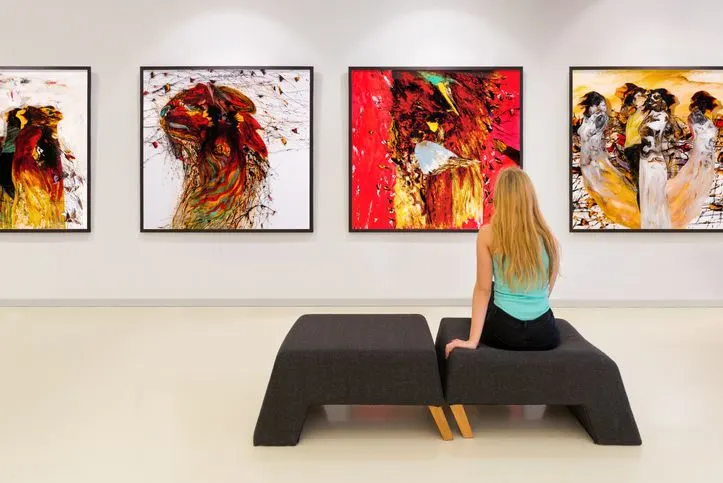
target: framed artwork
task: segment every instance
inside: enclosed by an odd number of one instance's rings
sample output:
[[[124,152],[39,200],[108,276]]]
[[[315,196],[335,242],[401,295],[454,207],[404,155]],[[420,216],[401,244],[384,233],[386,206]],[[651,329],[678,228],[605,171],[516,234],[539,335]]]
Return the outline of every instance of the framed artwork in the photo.
[[[313,67],[141,67],[141,232],[311,232],[313,224],[313,168],[312,157]]]
[[[90,101],[91,67],[0,67],[0,186],[0,232],[89,232],[91,227],[90,204]]]
[[[489,220],[493,212],[492,199],[497,174],[505,167],[522,165],[522,68],[459,68],[351,67],[349,71],[350,117],[350,176],[349,229],[353,232],[435,231],[439,232],[474,231]]]
[[[723,231],[723,110],[723,67],[643,67],[571,67],[570,72],[570,232],[618,231],[673,232],[686,231]]]

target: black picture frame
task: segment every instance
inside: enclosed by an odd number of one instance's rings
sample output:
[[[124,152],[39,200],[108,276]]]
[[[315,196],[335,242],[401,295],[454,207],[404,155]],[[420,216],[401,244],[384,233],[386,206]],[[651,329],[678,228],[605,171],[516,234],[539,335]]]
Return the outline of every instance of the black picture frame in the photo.
[[[630,71],[641,70],[652,70],[673,71],[680,70],[721,71],[721,77],[723,81],[723,66],[594,66],[587,65],[583,66],[569,66],[569,83],[567,120],[568,132],[568,171],[569,199],[568,228],[569,233],[585,233],[589,234],[614,233],[723,233],[723,228],[717,229],[630,229],[626,228],[622,229],[615,228],[609,229],[575,229],[573,221],[574,206],[573,195],[573,134],[571,123],[575,106],[573,101],[574,89],[574,72],[579,71],[591,71],[598,70],[603,71],[626,70]]]
[[[37,72],[42,71],[59,72],[63,71],[72,72],[85,72],[86,76],[86,148],[87,154],[86,167],[87,199],[85,200],[85,207],[87,222],[85,227],[76,229],[70,228],[56,229],[58,228],[46,229],[40,228],[24,229],[20,228],[0,229],[0,234],[7,233],[62,233],[66,234],[77,233],[90,233],[92,228],[92,155],[91,148],[92,144],[91,137],[91,101],[92,79],[92,70],[90,66],[16,66],[0,66],[0,72],[7,71],[18,71]]]
[[[520,95],[519,99],[520,107],[519,117],[520,129],[520,154],[519,167],[523,170],[524,148],[524,71],[522,66],[463,66],[459,67],[449,66],[352,66],[348,66],[348,73],[348,192],[348,233],[365,233],[369,234],[378,233],[439,233],[476,234],[478,230],[435,229],[354,229],[353,221],[352,192],[353,188],[352,171],[353,167],[352,156],[353,149],[352,138],[352,75],[354,71],[375,70],[422,71],[455,72],[477,72],[514,71],[519,72],[520,82]]]
[[[314,98],[314,66],[308,66],[224,66],[154,66],[140,66],[140,194],[140,233],[147,233],[269,233],[314,233],[314,228]],[[309,96],[309,224],[308,228],[288,229],[265,229],[261,228],[243,229],[176,229],[144,228],[144,127],[143,123],[144,101],[144,72],[149,71],[171,71],[173,70],[248,70],[287,71],[291,70],[308,71],[310,79]]]

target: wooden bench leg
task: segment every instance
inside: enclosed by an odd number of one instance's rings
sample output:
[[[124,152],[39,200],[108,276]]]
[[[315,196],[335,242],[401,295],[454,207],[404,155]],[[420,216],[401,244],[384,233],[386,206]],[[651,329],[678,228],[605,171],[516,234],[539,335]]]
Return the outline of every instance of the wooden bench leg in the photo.
[[[429,410],[433,417],[436,425],[439,431],[441,436],[444,441],[449,441],[453,439],[452,432],[442,407],[433,406],[429,406]]]
[[[463,405],[452,405],[451,410],[453,414],[461,434],[465,438],[472,438],[473,435],[470,424]]]

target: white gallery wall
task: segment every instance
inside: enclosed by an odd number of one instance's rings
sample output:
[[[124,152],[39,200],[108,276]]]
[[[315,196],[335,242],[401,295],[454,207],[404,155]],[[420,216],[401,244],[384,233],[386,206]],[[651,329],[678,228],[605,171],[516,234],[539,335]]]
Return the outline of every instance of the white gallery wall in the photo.
[[[38,0],[3,3],[3,44],[0,65],[92,65],[92,234],[0,234],[3,256],[0,299],[6,304],[39,303],[286,303],[306,299],[316,302],[459,302],[470,295],[474,274],[474,237],[470,234],[348,234],[348,143],[347,66],[354,65],[524,66],[524,165],[535,182],[544,211],[562,244],[564,268],[555,296],[559,304],[723,304],[723,234],[568,233],[568,66],[573,65],[651,65],[702,66],[723,65],[723,2],[716,0],[445,0],[155,0]],[[140,234],[139,229],[139,69],[140,65],[312,65],[316,68],[314,127],[315,232],[311,234]]]

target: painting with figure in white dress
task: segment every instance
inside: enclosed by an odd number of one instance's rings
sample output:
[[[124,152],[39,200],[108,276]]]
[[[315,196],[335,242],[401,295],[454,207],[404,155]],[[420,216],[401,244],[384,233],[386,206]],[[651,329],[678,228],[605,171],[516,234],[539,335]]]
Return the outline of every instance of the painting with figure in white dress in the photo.
[[[570,227],[572,231],[696,231],[723,230],[723,109],[723,68],[610,68],[572,67],[571,73]]]

